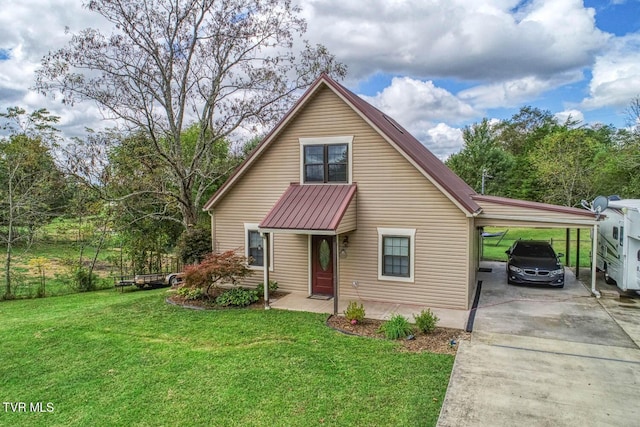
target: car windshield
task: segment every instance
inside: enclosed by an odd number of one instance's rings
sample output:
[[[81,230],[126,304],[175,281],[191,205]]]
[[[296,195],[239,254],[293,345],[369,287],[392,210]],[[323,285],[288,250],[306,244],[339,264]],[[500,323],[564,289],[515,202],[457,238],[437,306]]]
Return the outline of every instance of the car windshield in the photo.
[[[513,248],[512,254],[516,256],[533,257],[550,258],[548,257],[554,258],[555,254],[553,250],[549,245],[537,243],[532,243],[520,242]]]

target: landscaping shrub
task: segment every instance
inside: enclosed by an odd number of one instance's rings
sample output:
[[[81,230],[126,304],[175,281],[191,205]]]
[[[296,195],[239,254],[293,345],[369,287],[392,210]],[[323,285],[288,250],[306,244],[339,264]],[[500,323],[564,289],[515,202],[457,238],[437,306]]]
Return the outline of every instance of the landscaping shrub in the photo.
[[[435,328],[439,319],[430,309],[422,310],[418,316],[414,315],[414,319],[417,327],[421,331],[426,334],[432,332]]]
[[[260,282],[255,288],[257,293],[259,297],[263,297],[264,295],[264,282]],[[270,280],[269,283],[269,291],[270,293],[275,292],[278,288],[278,284],[276,281]]]
[[[196,288],[200,288],[204,289],[203,295],[209,296],[211,287],[214,287],[220,284],[236,284],[242,279],[254,273],[247,265],[247,257],[237,254],[232,250],[221,253],[213,253],[206,256],[199,264],[187,266],[184,271],[184,282],[186,287]]]
[[[360,323],[364,320],[365,316],[365,310],[362,304],[358,305],[355,301],[351,301],[344,312],[345,318],[353,324],[356,323]]]
[[[204,291],[200,288],[192,288],[184,286],[179,288],[178,287],[177,294],[183,297],[187,300],[195,300],[202,299],[204,296]]]
[[[383,323],[380,327],[378,332],[382,332],[387,339],[398,339],[405,338],[413,333],[413,327],[405,317],[399,314],[394,314],[389,320]]]
[[[244,307],[249,305],[252,303],[257,302],[259,298],[256,290],[245,289],[240,287],[236,287],[225,291],[219,296],[216,299],[216,304],[225,307],[229,306]]]

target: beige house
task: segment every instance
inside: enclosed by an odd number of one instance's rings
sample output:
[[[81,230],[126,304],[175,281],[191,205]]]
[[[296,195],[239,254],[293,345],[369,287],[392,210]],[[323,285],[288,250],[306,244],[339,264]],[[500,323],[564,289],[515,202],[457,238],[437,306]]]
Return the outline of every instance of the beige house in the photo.
[[[589,211],[478,195],[398,123],[327,76],[322,75],[207,203],[204,208],[211,216],[214,252],[237,248],[253,259],[251,267],[257,271],[245,284],[252,287],[266,278],[277,281],[281,290],[321,298],[334,298],[335,304],[349,300],[376,301],[453,309],[468,310],[474,295],[479,258],[481,227],[487,225],[566,227],[592,227],[595,223],[594,215]]]

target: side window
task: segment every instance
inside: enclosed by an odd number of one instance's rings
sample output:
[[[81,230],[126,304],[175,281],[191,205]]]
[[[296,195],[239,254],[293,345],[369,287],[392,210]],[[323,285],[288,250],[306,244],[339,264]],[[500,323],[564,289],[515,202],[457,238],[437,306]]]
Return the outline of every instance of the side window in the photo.
[[[637,260],[640,261],[640,250],[638,250],[637,255]]]
[[[617,226],[614,226],[613,228],[613,232],[612,237],[617,240],[619,235],[619,234],[618,230],[619,231]]]
[[[250,268],[261,269],[264,267],[264,260],[265,254],[263,244],[264,241],[258,229],[258,223],[244,223],[244,239],[245,255],[249,260],[248,264]],[[270,270],[273,270],[273,234],[270,234],[269,243],[269,266]]]
[[[621,247],[623,245],[624,237],[624,227],[620,227],[620,232],[619,241]]]
[[[248,243],[248,247],[249,265],[254,266],[264,266],[264,250],[262,244],[262,238],[257,230],[248,230],[248,234],[247,239]]]
[[[378,276],[379,280],[409,282],[414,283],[415,255],[415,229],[404,229],[378,228]]]

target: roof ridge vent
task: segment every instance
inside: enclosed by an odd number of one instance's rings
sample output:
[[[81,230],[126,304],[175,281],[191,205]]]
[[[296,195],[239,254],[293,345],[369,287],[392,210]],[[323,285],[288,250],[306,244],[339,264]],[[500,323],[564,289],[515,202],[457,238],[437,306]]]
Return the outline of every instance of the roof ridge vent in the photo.
[[[382,114],[383,118],[389,122],[396,130],[402,134],[404,134],[404,132],[402,128],[394,119],[390,117],[385,114]]]

